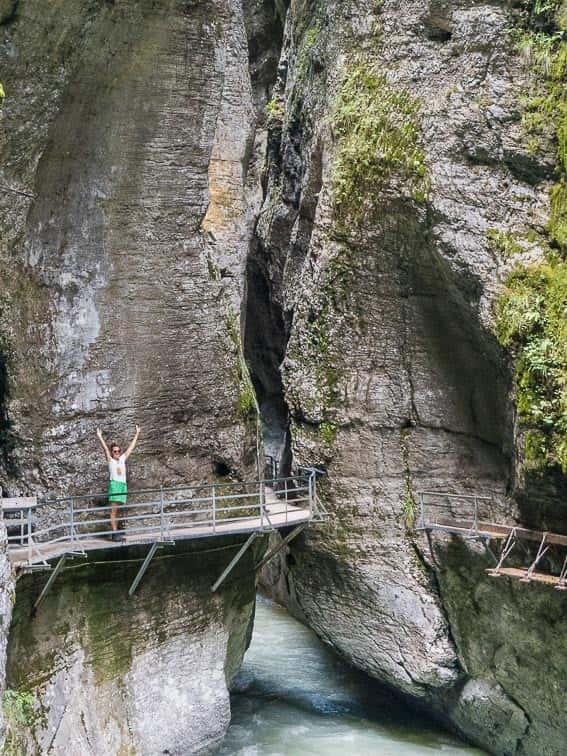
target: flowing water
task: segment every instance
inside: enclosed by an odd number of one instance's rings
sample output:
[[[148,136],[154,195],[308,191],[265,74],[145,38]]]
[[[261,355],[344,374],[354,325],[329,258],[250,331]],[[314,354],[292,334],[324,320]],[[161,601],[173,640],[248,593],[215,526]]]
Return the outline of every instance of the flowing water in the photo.
[[[438,754],[445,756],[481,756],[481,751],[467,746],[402,704],[337,658],[314,634],[291,617],[286,610],[263,598],[259,597],[253,638],[241,672],[236,680],[232,697],[232,721],[220,753],[225,756],[431,756]]]

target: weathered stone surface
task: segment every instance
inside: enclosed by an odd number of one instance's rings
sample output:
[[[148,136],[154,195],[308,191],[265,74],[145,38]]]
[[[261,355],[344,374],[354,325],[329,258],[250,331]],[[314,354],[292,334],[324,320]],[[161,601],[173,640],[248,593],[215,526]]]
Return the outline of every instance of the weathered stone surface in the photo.
[[[6,530],[2,521],[0,523],[0,695],[3,701],[4,692],[6,687],[5,682],[6,659],[9,631],[12,614],[12,609],[14,601],[15,579],[12,568],[6,556]],[[0,707],[0,744],[4,743],[5,725],[4,720],[3,707]]]
[[[255,593],[251,557],[243,560],[235,577],[214,595],[209,589],[236,548],[225,541],[223,552],[183,547],[158,552],[133,598],[126,594],[146,551],[133,547],[103,563],[100,556],[86,563],[76,563],[62,573],[34,616],[30,610],[45,581],[45,575],[26,576],[19,579],[9,647],[8,678],[10,688],[33,692],[33,714],[19,732],[28,753],[83,754],[121,753],[150,754],[162,753],[183,754],[208,750],[222,738],[230,720],[228,686],[239,668],[250,637],[255,603]]]
[[[239,317],[244,288],[243,269],[253,225],[257,178],[249,163],[255,128],[242,4],[226,0],[191,5],[175,0],[91,4],[83,0],[61,3],[22,3],[13,22],[0,28],[0,63],[7,92],[2,123],[1,167],[4,190],[0,199],[1,248],[0,274],[4,283],[1,331],[2,357],[7,366],[9,397],[3,396],[9,425],[10,453],[1,480],[9,490],[85,488],[103,484],[105,473],[93,433],[97,424],[124,443],[137,420],[143,428],[139,451],[132,461],[131,482],[140,484],[210,477],[218,461],[241,473],[255,470],[256,428],[253,409],[245,417],[240,397],[247,384],[242,375]]]
[[[455,540],[449,543],[439,542],[436,547],[440,591],[460,657],[471,680],[460,693],[452,712],[458,725],[473,739],[478,731],[490,729],[493,741],[491,750],[499,753],[562,754],[567,742],[565,727],[567,712],[567,658],[562,640],[567,630],[567,597],[554,589],[544,586],[490,578],[483,571],[492,563],[485,553],[475,554],[461,542]]]
[[[93,434],[95,425],[123,435],[136,419],[145,428],[142,444],[132,466],[132,483],[208,477],[218,462],[242,474],[252,469],[257,442],[240,347],[240,309],[246,306],[246,345],[272,451],[279,450],[284,471],[291,461],[325,465],[329,474],[320,486],[334,520],[299,540],[273,574],[280,597],[353,663],[444,717],[463,733],[497,753],[560,754],[565,653],[549,658],[544,649],[561,647],[565,610],[561,597],[544,588],[503,587],[482,577],[483,558],[471,543],[453,560],[442,542],[431,549],[411,532],[411,494],[423,488],[480,492],[494,497],[490,514],[511,522],[529,512],[532,527],[541,524],[539,501],[545,500],[546,528],[566,515],[555,488],[524,489],[516,470],[509,365],[490,333],[492,301],[514,260],[539,256],[534,242],[512,261],[491,248],[487,231],[543,232],[553,155],[531,156],[522,134],[519,99],[525,77],[508,35],[514,3],[465,0],[290,2],[275,86],[270,94],[284,4],[213,0],[198,4],[171,0],[94,4],[85,0],[46,3],[29,0],[0,29],[0,62],[7,93],[0,133],[2,195],[0,199],[0,277],[11,282],[0,294],[0,433],[4,452],[0,482],[14,490],[87,487],[105,480]],[[364,222],[338,223],[333,195],[338,146],[330,114],[345,71],[356,63],[386,74],[384,93],[406,91],[411,101],[422,100],[417,129],[431,188],[425,201],[417,202],[397,176],[370,191]],[[190,638],[180,649],[172,613],[171,641],[148,648],[135,636],[135,658],[119,679],[127,695],[107,681],[101,685],[118,707],[110,738],[137,737],[122,729],[127,720],[138,732],[147,666],[172,654],[192,664],[195,638],[207,639],[206,665],[216,680],[208,631],[190,626]],[[56,719],[73,674],[97,689],[90,625],[72,624],[69,652],[61,654],[44,695]],[[219,626],[210,604],[198,598],[194,610],[206,612],[214,638],[240,637]],[[523,664],[514,651],[526,641],[534,664]],[[269,99],[266,135],[254,116]],[[549,690],[539,700],[518,693],[541,688],[544,674]],[[76,613],[95,598],[77,588]],[[221,711],[226,694],[222,685],[209,703]],[[269,156],[262,187],[257,178],[264,149]],[[263,188],[265,194],[255,240],[251,238]],[[84,701],[90,729],[102,726]],[[195,679],[195,695],[209,696]],[[50,670],[49,653],[38,664]]]
[[[264,105],[278,56],[281,26],[273,4],[219,0],[202,3],[168,0],[17,2],[0,4],[0,67],[6,92],[0,127],[0,478],[5,493],[104,490],[107,474],[93,431],[97,426],[124,445],[137,421],[143,432],[129,470],[130,487],[210,479],[216,475],[255,476],[260,449],[254,399],[242,354],[240,316],[245,299],[245,262],[262,197],[259,176],[266,132],[257,126],[257,108]],[[33,729],[25,735],[29,752],[118,753],[189,753],[217,742],[229,722],[228,683],[238,669],[251,627],[253,576],[249,563],[241,584],[212,597],[208,591],[225,563],[221,551],[206,566],[189,557],[156,561],[132,602],[124,598],[136,565],[85,566],[65,574],[31,622],[28,611],[43,579],[21,578],[11,641],[10,686],[35,690]]]
[[[333,520],[296,541],[285,559],[264,577],[279,597],[352,663],[429,707],[473,740],[497,754],[561,754],[567,742],[559,726],[564,699],[565,652],[562,645],[565,604],[552,588],[501,586],[483,576],[474,544],[463,547],[459,561],[432,558],[427,541],[412,534],[412,496],[419,490],[475,492],[493,497],[487,514],[507,523],[522,518],[518,502],[533,495],[521,489],[515,472],[513,411],[509,401],[510,376],[507,361],[490,332],[493,299],[514,261],[496,252],[489,243],[488,229],[544,232],[553,153],[536,158],[529,154],[522,131],[520,97],[525,75],[507,31],[514,19],[508,3],[412,1],[379,3],[291,3],[275,95],[286,109],[277,129],[273,127],[266,199],[258,226],[261,245],[254,265],[262,272],[273,322],[283,324],[286,338],[276,337],[271,360],[280,365],[296,462],[327,467],[321,489]],[[417,126],[431,185],[427,200],[417,203],[397,176],[368,193],[364,218],[339,223],[333,197],[338,147],[331,111],[346,71],[358,64],[387,74],[387,86],[422,102]],[[266,372],[264,359],[253,376],[266,396],[277,387],[278,371]],[[565,505],[551,488],[546,527],[560,522]],[[251,331],[250,358],[270,352],[269,339]],[[529,637],[536,663],[517,658],[514,649]],[[491,661],[480,665],[477,656],[497,637],[500,650]],[[525,245],[524,258],[538,257],[537,245]],[[547,692],[536,702],[533,693],[547,684]],[[477,586],[483,597],[470,605]],[[551,644],[558,657],[544,657]]]

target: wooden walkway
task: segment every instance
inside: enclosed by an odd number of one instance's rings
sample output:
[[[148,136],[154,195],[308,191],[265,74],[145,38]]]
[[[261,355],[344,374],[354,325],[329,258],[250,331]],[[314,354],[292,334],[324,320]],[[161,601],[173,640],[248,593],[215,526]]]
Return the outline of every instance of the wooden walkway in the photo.
[[[212,587],[213,592],[218,588],[257,537],[273,531],[285,531],[282,540],[255,567],[261,567],[312,522],[324,519],[326,512],[317,495],[316,469],[302,469],[298,475],[267,480],[166,488],[128,492],[127,501],[118,505],[108,503],[106,494],[88,494],[38,502],[34,498],[0,499],[5,524],[8,531],[8,558],[18,571],[45,569],[51,573],[46,585],[36,603],[37,608],[68,559],[87,556],[91,553],[149,545],[147,555],[128,593],[132,595],[149,565],[157,549],[183,540],[216,538],[242,534],[249,537]],[[118,529],[111,529],[111,512],[118,509]]]
[[[534,582],[551,586],[560,591],[567,591],[567,553],[564,557],[562,565],[558,575],[536,569],[553,546],[557,552],[567,549],[567,535],[563,534],[533,530],[519,526],[498,524],[481,519],[482,506],[491,501],[489,497],[429,492],[420,492],[419,497],[420,510],[418,530],[430,532],[440,532],[459,536],[465,539],[503,542],[500,555],[495,566],[485,571],[492,577],[508,577],[526,583]],[[536,554],[525,567],[507,565],[517,545],[523,542],[538,546]],[[529,551],[526,544],[521,558],[525,559]]]
[[[511,532],[515,530],[516,538],[540,543],[545,532],[531,530],[517,526],[501,525],[493,523],[480,521],[475,524],[471,521],[457,520],[452,520],[440,518],[437,522],[428,526],[427,530],[442,530],[467,537],[474,534],[475,538],[483,538],[497,540],[504,540],[508,538]],[[567,535],[547,532],[547,543],[563,546],[567,546]]]
[[[289,505],[286,512],[279,502],[267,500],[264,517],[238,517],[235,521],[230,520],[217,522],[214,528],[212,524],[196,524],[171,529],[166,537],[162,538],[159,527],[142,534],[136,533],[130,535],[127,529],[122,530],[124,541],[115,542],[108,539],[109,533],[95,537],[88,537],[77,540],[65,539],[47,543],[33,542],[31,561],[29,557],[29,546],[11,546],[8,550],[8,557],[14,567],[27,567],[54,561],[67,554],[78,554],[111,549],[120,549],[128,546],[150,544],[157,542],[171,543],[176,541],[234,535],[278,530],[303,523],[309,523],[312,518],[311,512],[307,509]]]

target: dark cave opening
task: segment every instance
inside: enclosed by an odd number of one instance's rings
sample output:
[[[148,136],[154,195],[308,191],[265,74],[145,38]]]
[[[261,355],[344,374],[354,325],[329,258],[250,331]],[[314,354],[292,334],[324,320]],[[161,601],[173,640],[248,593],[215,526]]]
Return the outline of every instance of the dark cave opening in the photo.
[[[214,460],[213,463],[213,471],[214,475],[218,478],[223,478],[229,476],[231,473],[231,469],[229,465],[225,461],[221,460]]]

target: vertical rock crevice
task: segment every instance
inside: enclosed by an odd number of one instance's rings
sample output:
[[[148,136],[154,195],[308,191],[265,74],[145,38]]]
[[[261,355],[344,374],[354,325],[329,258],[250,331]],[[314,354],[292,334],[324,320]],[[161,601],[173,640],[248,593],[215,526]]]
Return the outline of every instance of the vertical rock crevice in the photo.
[[[263,245],[257,219],[246,262],[246,296],[243,310],[244,328],[244,352],[258,401],[265,452],[279,461],[283,472],[290,467],[289,418],[280,369],[285,353],[290,324],[273,279],[272,263],[276,262],[268,249]],[[273,167],[273,159],[264,164],[265,156],[278,154],[281,137],[281,125],[274,116],[275,93],[283,74],[281,60],[285,21],[287,8],[284,3],[269,3],[261,10],[256,2],[245,4],[249,50],[249,64],[258,124],[255,142],[256,167],[262,169],[261,185],[262,191],[257,215],[266,199],[268,176]]]

